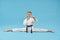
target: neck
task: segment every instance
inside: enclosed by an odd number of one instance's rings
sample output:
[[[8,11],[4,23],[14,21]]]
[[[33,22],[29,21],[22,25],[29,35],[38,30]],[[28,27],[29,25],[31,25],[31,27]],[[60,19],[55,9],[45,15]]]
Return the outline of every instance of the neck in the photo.
[[[26,17],[29,18],[30,18],[30,16]]]
[[[31,17],[27,17],[27,20],[31,19],[29,18]]]

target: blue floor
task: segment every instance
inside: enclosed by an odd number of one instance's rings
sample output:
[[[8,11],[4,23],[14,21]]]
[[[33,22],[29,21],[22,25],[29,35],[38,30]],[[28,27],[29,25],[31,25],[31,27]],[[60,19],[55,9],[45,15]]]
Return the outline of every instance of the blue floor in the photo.
[[[0,40],[60,40],[60,0],[0,0]],[[8,32],[4,32],[2,31],[6,29],[10,29],[24,27],[23,22],[24,18],[25,20],[26,14],[27,11],[32,11],[33,15],[37,18],[38,22],[33,26],[37,28],[39,27],[40,28],[52,29],[55,30],[55,33],[43,32],[38,32],[40,33],[36,32],[37,33],[33,32],[31,35],[31,33],[19,32],[10,32],[6,33]]]

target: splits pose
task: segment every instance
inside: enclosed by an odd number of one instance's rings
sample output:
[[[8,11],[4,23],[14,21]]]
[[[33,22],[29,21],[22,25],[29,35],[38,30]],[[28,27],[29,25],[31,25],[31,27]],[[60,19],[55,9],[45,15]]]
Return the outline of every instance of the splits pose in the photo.
[[[4,32],[14,32],[18,31],[23,32],[27,32],[27,34],[30,30],[31,34],[33,32],[54,32],[54,30],[49,30],[45,29],[35,28],[33,26],[36,22],[37,21],[35,17],[31,15],[33,14],[31,13],[33,12],[29,11],[28,10],[26,19],[24,19],[23,24],[27,27],[25,28],[18,28],[12,29],[4,30]]]

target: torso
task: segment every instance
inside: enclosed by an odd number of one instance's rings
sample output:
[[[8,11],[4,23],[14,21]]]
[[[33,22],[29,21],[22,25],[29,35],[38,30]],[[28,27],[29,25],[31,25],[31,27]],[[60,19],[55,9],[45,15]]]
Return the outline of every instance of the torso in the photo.
[[[27,25],[33,25],[32,21],[33,23],[33,18],[28,18],[30,19],[26,19]]]

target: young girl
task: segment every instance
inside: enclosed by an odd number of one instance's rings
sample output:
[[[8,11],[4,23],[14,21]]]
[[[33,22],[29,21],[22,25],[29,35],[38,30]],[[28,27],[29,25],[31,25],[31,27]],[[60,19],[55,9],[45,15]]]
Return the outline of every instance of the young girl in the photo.
[[[32,16],[32,12],[30,11],[27,12],[27,17],[24,21],[23,23],[26,27],[26,32],[28,32],[28,27],[31,27],[31,34],[32,32],[32,27],[35,22],[36,22],[36,18]]]
[[[32,31],[34,32],[33,30],[35,30],[36,32],[54,32],[54,30],[42,29],[41,28],[36,28],[36,29],[35,28],[32,28],[33,24],[36,23],[37,20],[36,20],[36,18],[32,16],[32,12],[30,11],[27,12],[27,18],[26,19],[25,18],[23,23],[26,26],[26,28],[15,28],[15,29],[4,30],[4,32],[15,32],[16,31],[22,32],[23,31],[23,32],[28,32],[28,27],[30,27],[31,29],[30,31],[31,31],[32,34]],[[32,29],[34,29],[32,30]]]

